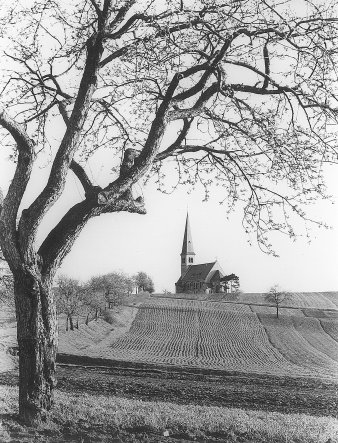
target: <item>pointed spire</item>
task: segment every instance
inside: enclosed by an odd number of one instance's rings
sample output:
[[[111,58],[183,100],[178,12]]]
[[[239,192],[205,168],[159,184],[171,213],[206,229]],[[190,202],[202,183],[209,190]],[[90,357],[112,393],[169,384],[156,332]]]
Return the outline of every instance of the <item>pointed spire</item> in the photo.
[[[190,227],[188,211],[187,213],[186,222],[184,236],[181,255],[195,255],[193,248],[191,232]]]

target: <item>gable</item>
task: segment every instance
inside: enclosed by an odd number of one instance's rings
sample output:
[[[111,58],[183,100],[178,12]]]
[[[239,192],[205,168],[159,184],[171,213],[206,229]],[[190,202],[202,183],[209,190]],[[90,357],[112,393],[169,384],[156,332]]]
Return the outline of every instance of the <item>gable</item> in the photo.
[[[206,278],[206,283],[209,283],[214,275],[216,271],[220,274],[219,275],[220,278],[224,276],[225,275],[224,272],[221,267],[218,261],[216,261],[213,263],[213,267],[211,268],[209,273],[207,277]]]
[[[210,273],[210,276],[209,281],[212,282],[219,282],[221,277],[220,271],[219,270],[215,270]]]
[[[195,265],[190,265],[187,270],[185,274],[179,279],[179,284],[183,284],[187,282],[195,282],[206,281],[207,278],[214,266],[216,262],[211,262],[213,263],[207,263]]]

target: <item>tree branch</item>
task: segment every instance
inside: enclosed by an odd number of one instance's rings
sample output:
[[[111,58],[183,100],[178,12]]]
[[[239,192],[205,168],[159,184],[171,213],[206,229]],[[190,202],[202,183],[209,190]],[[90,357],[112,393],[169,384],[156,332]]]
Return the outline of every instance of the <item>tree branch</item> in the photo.
[[[268,85],[269,85],[270,67],[270,61],[269,54],[267,46],[268,42],[266,42],[263,48],[263,52],[265,68],[265,76],[263,84],[262,89],[267,89]]]
[[[168,113],[168,120],[174,120],[186,118],[192,118],[198,116],[201,112],[208,101],[215,93],[219,91],[220,87],[218,83],[216,82],[209,87],[204,91],[202,93],[196,102],[195,105],[190,108],[184,109],[179,109],[173,110]]]
[[[95,201],[87,199],[73,206],[55,227],[50,232],[39,248],[38,253],[40,255],[42,262],[42,273],[53,273],[53,270],[58,268],[62,261],[62,260],[70,250],[75,240],[89,219],[95,215],[99,215],[98,209]]]
[[[68,169],[78,145],[81,130],[89,109],[92,96],[96,88],[97,76],[100,62],[103,52],[103,36],[109,13],[109,6],[112,0],[105,0],[103,15],[103,19],[99,21],[99,29],[97,33],[93,34],[87,43],[87,54],[86,61],[78,92],[65,134],[55,157],[47,184],[40,194],[27,210],[23,212],[19,225],[19,233],[21,241],[25,248],[32,247],[37,229],[40,221],[47,210],[51,207],[61,194],[64,188]]]
[[[16,227],[18,211],[20,205],[30,177],[35,157],[34,148],[34,144],[25,131],[22,126],[9,116],[4,109],[0,109],[0,123],[12,136],[17,144],[18,154],[17,164],[14,176],[9,187],[8,192],[3,202],[0,220],[0,234],[2,238],[6,237],[6,241],[2,243],[4,246],[3,251],[6,257],[11,257],[10,262],[18,266],[20,262],[19,251],[17,250],[16,233]],[[24,248],[21,252],[25,253],[27,252]]]
[[[32,147],[32,142],[25,131],[22,125],[18,123],[12,118],[11,118],[3,108],[0,108],[0,125],[4,127],[12,136],[17,144],[18,150],[20,151],[24,150],[28,153],[31,153]]]
[[[82,166],[73,159],[70,164],[70,168],[74,173],[77,177],[82,185],[86,194],[91,195],[101,188],[93,185],[85,171]],[[66,103],[62,102],[59,102],[58,105],[60,112],[67,127],[68,127],[69,123],[69,117],[66,108]]]
[[[101,68],[111,61],[117,58],[122,55],[126,54],[130,48],[134,47],[141,42],[147,42],[153,39],[155,39],[181,31],[185,29],[189,29],[190,27],[195,25],[201,22],[201,18],[197,18],[185,23],[181,23],[171,27],[170,28],[166,27],[160,30],[152,36],[148,36],[143,38],[136,39],[130,44],[118,49],[101,61],[100,66]]]
[[[126,191],[147,171],[155,157],[159,149],[168,120],[169,108],[172,101],[173,95],[179,83],[180,75],[176,74],[173,78],[161,103],[152,124],[146,141],[144,147],[135,163],[125,175],[121,175],[118,179],[108,185],[99,195],[99,199],[104,203],[111,201],[115,201]]]
[[[193,121],[193,119],[189,119],[191,120],[185,118],[184,120],[183,118],[183,127],[178,136],[176,140],[165,150],[164,151],[157,154],[155,161],[159,161],[163,160],[168,157],[178,148],[179,148],[186,137]]]
[[[88,176],[83,168],[80,164],[73,160],[72,161],[70,165],[70,168],[74,173],[77,177],[82,185],[86,195],[90,195],[101,190],[101,188],[93,185]]]
[[[97,4],[95,0],[90,0],[91,3],[94,8],[97,15],[100,20],[102,17],[102,12]]]
[[[211,75],[215,70],[217,66],[223,58],[230,46],[233,41],[242,34],[247,34],[247,30],[240,29],[235,31],[231,37],[226,40],[219,52],[217,52],[213,60],[200,66],[202,67],[202,70],[205,65],[205,71],[202,76],[200,80],[193,86],[186,91],[176,95],[173,99],[176,101],[184,100],[194,95],[202,90],[206,84]],[[180,73],[184,77],[191,75],[188,69],[185,73]]]
[[[113,202],[102,205],[97,205],[97,194],[73,206],[55,227],[50,232],[40,247],[38,252],[42,261],[42,272],[53,275],[54,271],[59,267],[87,222],[91,218],[106,213],[126,211],[132,213],[146,214],[142,198],[134,200],[121,198]]]
[[[120,24],[124,20],[126,15],[130,9],[135,3],[136,0],[127,0],[124,5],[120,7],[116,16],[111,22],[108,26],[108,29],[112,29]]]

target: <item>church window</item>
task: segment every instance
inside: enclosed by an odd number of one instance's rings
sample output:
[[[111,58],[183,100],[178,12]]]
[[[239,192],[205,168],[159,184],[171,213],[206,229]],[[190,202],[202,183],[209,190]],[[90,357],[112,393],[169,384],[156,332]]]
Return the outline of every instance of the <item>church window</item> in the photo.
[[[182,264],[185,264],[185,259],[186,258],[182,257]]]
[[[192,263],[193,262],[193,258],[191,257],[189,257],[189,263]]]

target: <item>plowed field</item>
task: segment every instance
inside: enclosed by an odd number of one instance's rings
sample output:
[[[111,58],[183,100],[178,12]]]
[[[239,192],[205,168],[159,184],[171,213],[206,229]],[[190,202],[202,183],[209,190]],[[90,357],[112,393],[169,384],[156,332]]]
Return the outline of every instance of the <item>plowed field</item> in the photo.
[[[278,320],[273,312],[267,308],[234,303],[208,302],[197,300],[152,299],[140,306],[130,329],[113,341],[108,334],[104,340],[104,346],[97,342],[74,353],[114,360],[184,367],[237,371],[248,373],[311,377],[334,380],[338,379],[338,345],[336,339],[338,320],[326,318],[322,320],[314,317],[305,317],[301,309],[281,309],[282,314]]]

